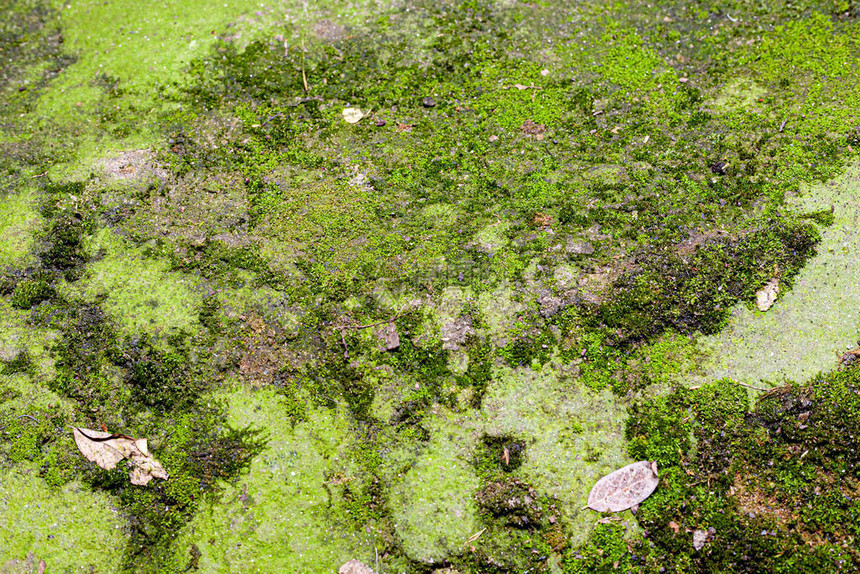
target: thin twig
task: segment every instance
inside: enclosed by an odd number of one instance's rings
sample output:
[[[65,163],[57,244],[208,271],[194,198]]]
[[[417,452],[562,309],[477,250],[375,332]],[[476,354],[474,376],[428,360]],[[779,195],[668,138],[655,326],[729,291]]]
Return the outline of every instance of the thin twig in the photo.
[[[309,90],[307,79],[305,71],[305,48],[304,35],[302,38],[302,57],[301,68],[303,84],[304,92],[307,94]]]
[[[373,327],[394,322],[401,317],[406,314],[405,310],[399,313],[392,318],[365,325],[345,325],[335,326],[335,328],[341,331],[341,332],[346,329],[352,329],[359,330]]]
[[[16,418],[20,419],[23,418],[27,418],[37,423],[38,425],[39,421],[36,418],[30,415],[24,414],[23,415],[19,415],[12,418]],[[2,427],[0,427],[0,431],[1,431],[8,427],[10,425],[5,425]]]
[[[783,120],[778,131],[780,133],[782,133],[787,122],[787,118]]]
[[[281,111],[277,113],[268,117],[265,121],[260,124],[260,128],[265,126],[273,120],[279,117],[283,119],[284,115]]]
[[[393,317],[388,319],[369,324],[361,325],[338,325],[333,327],[339,331],[342,345],[344,348],[344,359],[349,361],[348,347],[344,335],[344,331],[348,329],[357,330],[361,330],[385,324],[389,324],[392,323],[407,313],[405,309]]]
[[[340,330],[340,335],[342,344],[344,348],[344,359],[349,361],[348,348],[344,337],[343,330]]]
[[[476,541],[484,532],[486,532],[487,528],[485,528],[473,535],[469,538],[467,539],[466,544],[469,544]]]
[[[738,381],[732,381],[735,383],[741,386],[752,389],[764,392],[766,392],[771,389],[767,389],[748,384]]]

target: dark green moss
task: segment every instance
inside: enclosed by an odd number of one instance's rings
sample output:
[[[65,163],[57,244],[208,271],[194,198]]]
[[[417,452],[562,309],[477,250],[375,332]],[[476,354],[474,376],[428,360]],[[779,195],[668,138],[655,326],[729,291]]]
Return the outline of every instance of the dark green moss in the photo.
[[[788,572],[802,564],[819,572],[840,571],[858,559],[852,545],[844,543],[857,536],[855,525],[858,506],[852,493],[860,472],[854,437],[860,412],[858,371],[852,369],[816,377],[804,385],[789,384],[763,395],[750,413],[747,391],[728,379],[693,390],[678,388],[670,394],[633,405],[627,431],[632,458],[658,461],[662,485],[641,507],[637,518],[646,531],[646,541],[637,543],[626,559],[633,570],[646,571],[660,566],[698,572],[738,571],[747,572],[773,571]],[[573,572],[598,549],[607,545],[595,539],[568,562]],[[691,546],[691,532],[698,529],[709,533],[705,548],[697,552]]]
[[[17,284],[12,294],[11,302],[13,307],[20,309],[29,309],[34,306],[43,301],[51,299],[55,296],[55,291],[49,280],[49,275],[40,273],[29,279],[24,279]]]
[[[803,265],[815,252],[818,234],[812,225],[777,217],[737,240],[712,240],[699,247],[692,256],[686,257],[671,246],[645,256],[639,269],[623,276],[615,283],[611,300],[596,309],[593,320],[595,324],[605,326],[621,342],[648,338],[669,329],[682,333],[714,333],[722,326],[732,307],[739,300],[751,300],[756,291],[772,277],[780,277],[782,285],[790,286],[792,279]]]

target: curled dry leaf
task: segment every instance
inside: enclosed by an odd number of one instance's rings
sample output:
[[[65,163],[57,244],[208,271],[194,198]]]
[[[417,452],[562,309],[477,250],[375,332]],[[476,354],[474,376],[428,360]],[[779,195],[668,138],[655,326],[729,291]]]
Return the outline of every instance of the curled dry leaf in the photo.
[[[588,499],[588,507],[599,512],[604,512],[608,511],[617,512],[628,509],[649,497],[655,490],[659,482],[656,462],[641,461],[629,465],[613,472],[600,479],[591,490]]]
[[[123,459],[129,460],[133,466],[130,475],[132,484],[144,486],[153,478],[168,479],[168,474],[159,462],[148,451],[147,438],[137,439],[127,436],[83,428],[73,427],[75,443],[85,458],[106,470],[112,470]]]
[[[355,124],[359,122],[359,121],[367,115],[358,108],[345,108],[342,112],[343,117],[346,122],[351,124]]]

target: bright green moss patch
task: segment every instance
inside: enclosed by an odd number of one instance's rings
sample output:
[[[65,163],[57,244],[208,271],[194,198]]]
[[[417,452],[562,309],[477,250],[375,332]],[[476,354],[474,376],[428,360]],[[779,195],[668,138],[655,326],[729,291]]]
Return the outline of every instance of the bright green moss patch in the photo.
[[[344,414],[320,409],[310,412],[308,420],[295,426],[282,416],[282,398],[270,391],[252,392],[240,389],[231,394],[230,421],[237,425],[253,424],[265,430],[270,439],[267,447],[238,481],[223,491],[216,504],[208,505],[179,533],[171,563],[181,570],[188,565],[196,548],[199,553],[197,564],[201,570],[318,571],[334,570],[349,559],[359,555],[368,563],[372,563],[374,534],[350,530],[347,518],[336,514],[333,497],[342,490],[348,472],[343,450],[348,440],[349,424]]]
[[[3,516],[3,526],[0,530],[0,548],[4,563],[16,559],[25,562],[30,553],[55,569],[72,572],[85,572],[93,569],[103,572],[119,572],[123,550],[128,538],[124,518],[118,509],[114,498],[103,493],[93,492],[79,483],[70,483],[60,489],[54,489],[44,480],[37,477],[38,469],[21,465],[14,470],[4,469],[0,472],[0,512]]]
[[[34,207],[32,194],[26,193],[7,196],[0,201],[0,266],[12,265],[25,266],[32,258],[32,251],[34,244],[34,234],[40,223],[40,217]]]
[[[72,293],[79,293],[91,301],[106,295],[105,308],[127,333],[162,333],[180,330],[193,330],[197,321],[197,313],[201,298],[196,289],[196,279],[169,271],[168,261],[148,258],[142,250],[131,247],[109,230],[105,229],[95,236],[88,247],[89,252],[101,256],[88,269],[86,275],[78,284],[69,288]]]

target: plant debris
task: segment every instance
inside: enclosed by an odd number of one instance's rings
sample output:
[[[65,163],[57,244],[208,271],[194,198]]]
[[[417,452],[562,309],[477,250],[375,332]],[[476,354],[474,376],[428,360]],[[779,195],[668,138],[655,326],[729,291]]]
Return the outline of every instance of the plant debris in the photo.
[[[599,512],[619,512],[630,508],[646,499],[654,492],[659,482],[656,462],[650,461],[640,461],[619,469],[600,479],[590,491],[587,507]]]
[[[771,278],[756,294],[756,304],[758,309],[763,312],[767,311],[776,301],[779,291],[779,278]]]
[[[133,467],[130,473],[131,484],[146,486],[152,478],[160,478],[164,480],[168,479],[168,474],[159,462],[148,452],[147,439],[143,438],[137,439],[124,435],[105,432],[82,428],[73,427],[75,443],[85,458],[106,470],[112,470],[121,460],[126,459],[132,463]]]
[[[361,110],[357,108],[345,108],[342,112],[343,117],[346,122],[352,124],[356,124],[367,115]]]

